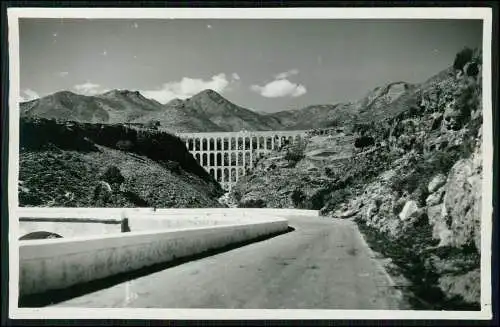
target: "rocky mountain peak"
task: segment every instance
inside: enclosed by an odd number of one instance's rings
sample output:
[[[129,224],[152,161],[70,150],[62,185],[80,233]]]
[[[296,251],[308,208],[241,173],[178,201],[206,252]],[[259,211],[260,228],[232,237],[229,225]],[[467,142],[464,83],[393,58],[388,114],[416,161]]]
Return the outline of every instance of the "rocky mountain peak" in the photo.
[[[205,102],[209,101],[217,103],[230,103],[230,101],[229,101],[220,94],[217,92],[211,89],[206,89],[196,94],[189,99],[190,101],[197,102]]]
[[[134,91],[123,89],[113,89],[113,90],[106,92],[100,95],[100,96],[107,97],[137,97],[144,98],[142,94],[138,91]]]

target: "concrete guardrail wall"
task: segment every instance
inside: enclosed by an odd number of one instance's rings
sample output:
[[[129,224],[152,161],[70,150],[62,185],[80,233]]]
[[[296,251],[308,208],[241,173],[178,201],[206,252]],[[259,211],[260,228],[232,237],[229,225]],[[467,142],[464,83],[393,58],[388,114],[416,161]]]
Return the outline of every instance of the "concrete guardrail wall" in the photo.
[[[288,220],[281,218],[274,217],[260,218],[257,222],[249,223],[185,229],[126,233],[87,237],[77,237],[69,239],[58,239],[19,241],[19,254],[20,262],[19,291],[21,296],[51,290],[64,288],[77,284],[111,276],[120,273],[128,272],[154,264],[161,263],[219,248],[232,244],[249,240],[262,236],[285,231],[288,227]]]
[[[202,208],[198,209],[184,208],[168,208],[163,209],[143,208],[87,208],[80,210],[75,210],[75,208],[19,208],[15,210],[18,217],[61,217],[106,218],[108,219],[125,217],[130,218],[137,215],[160,214],[164,217],[169,216],[178,216],[205,217],[209,216],[232,217],[247,217],[268,215],[277,216],[285,216],[290,215],[295,216],[299,215],[304,216],[311,216],[315,217],[319,216],[319,211],[315,210],[284,209],[264,208]]]
[[[18,210],[19,217],[19,237],[37,231],[45,231],[59,234],[64,238],[121,233],[120,223],[123,218],[127,218],[131,232],[140,231],[191,228],[210,226],[216,226],[239,223],[249,223],[268,219],[270,215],[284,217],[288,215],[318,216],[318,211],[312,210],[278,209],[250,209],[216,208],[194,209],[165,209],[139,208],[93,208],[80,211],[70,208],[22,208]]]

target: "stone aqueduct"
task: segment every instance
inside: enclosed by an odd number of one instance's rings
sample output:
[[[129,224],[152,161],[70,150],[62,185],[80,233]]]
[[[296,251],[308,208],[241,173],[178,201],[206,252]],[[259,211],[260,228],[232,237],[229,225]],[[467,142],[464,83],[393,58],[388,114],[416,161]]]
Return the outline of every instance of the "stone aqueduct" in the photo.
[[[303,141],[306,136],[314,132],[306,130],[297,130],[293,131],[255,131],[195,133],[177,133],[176,135],[184,141],[189,152],[194,156],[201,166],[215,178],[225,190],[230,190],[237,181],[248,172],[247,170],[253,168],[255,160],[264,154],[288,144],[295,144]],[[315,131],[321,134],[330,134],[330,130]]]

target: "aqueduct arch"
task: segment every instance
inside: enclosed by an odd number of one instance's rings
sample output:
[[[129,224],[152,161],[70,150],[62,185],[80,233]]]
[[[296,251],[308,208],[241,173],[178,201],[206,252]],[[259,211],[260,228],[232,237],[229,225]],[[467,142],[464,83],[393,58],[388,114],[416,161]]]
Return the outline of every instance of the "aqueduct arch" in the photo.
[[[224,189],[229,190],[244,175],[248,168],[253,168],[254,160],[258,155],[278,149],[287,144],[299,142],[310,132],[303,130],[296,131],[253,131],[210,133],[178,133],[177,136],[181,138],[185,143],[188,150],[206,171],[212,175],[221,185]]]

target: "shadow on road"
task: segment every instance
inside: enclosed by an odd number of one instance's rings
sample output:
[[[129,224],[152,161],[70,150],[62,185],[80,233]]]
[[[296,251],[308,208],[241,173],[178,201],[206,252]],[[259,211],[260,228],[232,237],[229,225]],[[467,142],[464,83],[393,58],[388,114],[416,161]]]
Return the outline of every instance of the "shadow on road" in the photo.
[[[113,286],[121,283],[135,279],[169,268],[180,265],[187,262],[204,258],[239,248],[253,243],[262,241],[286,234],[295,230],[295,228],[289,226],[287,230],[280,232],[252,239],[242,242],[231,244],[224,247],[213,250],[209,250],[198,254],[175,259],[167,262],[153,265],[129,272],[123,273],[85,283],[78,284],[64,289],[50,291],[42,293],[29,295],[20,297],[18,303],[18,307],[42,307],[61,302],[80,296]]]

